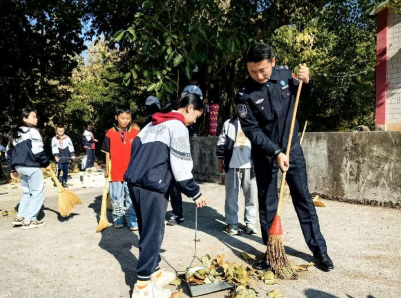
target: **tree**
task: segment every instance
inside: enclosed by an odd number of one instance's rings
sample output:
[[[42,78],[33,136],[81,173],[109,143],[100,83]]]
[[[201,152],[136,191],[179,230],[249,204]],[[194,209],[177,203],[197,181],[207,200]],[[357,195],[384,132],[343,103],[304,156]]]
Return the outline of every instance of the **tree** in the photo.
[[[70,128],[71,133],[76,140],[80,140],[86,121],[93,120],[97,134],[101,140],[106,130],[114,125],[115,108],[119,107],[132,108],[135,118],[138,111],[141,116],[141,110],[136,103],[137,93],[141,91],[129,88],[120,83],[124,74],[120,69],[120,61],[123,54],[117,49],[110,50],[103,37],[89,45],[87,62],[83,57],[77,57],[78,65],[72,72],[71,81],[71,96],[66,104],[65,115],[59,120],[67,123]]]
[[[81,20],[85,14],[82,1],[73,0],[40,1],[28,0],[1,0],[0,5],[0,54],[2,58],[0,64],[0,93],[2,110],[0,116],[0,121],[4,124],[2,128],[3,132],[7,130],[14,124],[21,108],[25,106],[33,106],[37,109],[42,124],[47,124],[52,117],[62,114],[65,101],[68,97],[67,89],[62,87],[68,83],[71,72],[75,65],[74,56],[85,48],[81,34],[82,28]]]
[[[194,66],[198,64],[200,80],[204,87],[206,82],[214,78],[219,82],[223,107],[221,120],[228,118],[233,101],[235,90],[239,88],[246,76],[246,72],[241,62],[243,51],[255,40],[271,43],[277,53],[278,62],[293,68],[302,62],[308,62],[317,83],[316,92],[310,100],[301,104],[300,119],[315,119],[312,124],[313,130],[338,130],[349,129],[358,124],[373,125],[374,77],[374,20],[369,19],[366,14],[375,2],[366,0],[352,1],[218,1],[211,0],[199,1],[146,1],[122,0],[117,5],[132,8],[128,11],[116,10],[116,3],[99,4],[95,1],[88,2],[92,10],[93,23],[95,27],[129,53],[124,62],[125,79],[124,84],[136,87],[141,79],[145,82],[148,91],[157,90],[157,96],[163,100],[175,97],[184,84],[176,85],[184,80],[179,74],[185,74],[187,80],[191,77]],[[106,22],[102,19],[107,16]]]

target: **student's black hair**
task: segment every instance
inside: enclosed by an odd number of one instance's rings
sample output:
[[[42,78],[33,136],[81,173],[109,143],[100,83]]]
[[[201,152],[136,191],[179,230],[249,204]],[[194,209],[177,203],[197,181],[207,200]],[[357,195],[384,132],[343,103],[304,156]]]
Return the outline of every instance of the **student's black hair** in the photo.
[[[89,121],[86,122],[86,124],[87,126],[92,125],[93,125],[93,122],[89,120]]]
[[[259,42],[255,42],[245,51],[244,56],[244,61],[245,63],[249,62],[253,62],[256,63],[266,59],[270,62],[271,62],[274,57],[275,57],[273,51],[269,45],[260,43]]]
[[[27,118],[28,118],[31,112],[33,112],[38,113],[35,109],[27,107],[22,109],[16,126],[10,130],[7,136],[8,138],[8,143],[10,147],[13,147],[13,141],[18,139],[19,137],[19,133],[23,133],[23,131],[21,128],[22,126],[36,128],[36,126],[27,123],[22,119]],[[39,130],[38,130],[41,135],[42,135],[41,131]]]
[[[59,124],[56,126],[56,130],[58,128],[62,128],[66,129],[65,125],[61,124]]]
[[[126,108],[117,108],[115,112],[116,117],[117,116],[123,113],[127,113],[131,115],[132,115],[132,111],[130,109]]]
[[[195,110],[196,110],[200,111],[204,109],[204,105],[203,101],[198,94],[193,93],[189,93],[184,96],[181,99],[179,103],[179,108],[183,108],[188,107],[191,105],[193,105]]]

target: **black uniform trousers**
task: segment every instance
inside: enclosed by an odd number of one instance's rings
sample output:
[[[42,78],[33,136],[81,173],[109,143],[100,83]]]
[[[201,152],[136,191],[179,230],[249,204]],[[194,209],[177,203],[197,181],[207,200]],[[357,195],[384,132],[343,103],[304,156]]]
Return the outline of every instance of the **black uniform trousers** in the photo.
[[[129,184],[129,190],[132,201],[137,217],[140,238],[139,243],[139,258],[137,266],[137,270],[138,280],[149,280],[151,275],[152,274],[159,269],[159,263],[161,259],[159,252],[163,241],[165,229],[165,215],[168,205],[168,201],[164,194],[151,191]]]
[[[313,252],[319,251],[322,252],[327,252],[327,248],[325,240],[320,230],[319,221],[313,201],[308,189],[306,167],[305,160],[302,149],[299,145],[290,154],[290,167],[286,175],[286,180],[290,190],[294,207],[298,217],[305,240],[309,248]],[[258,189],[259,213],[263,242],[266,246],[268,240],[269,230],[276,214],[278,203],[278,193],[277,176],[279,169],[275,158],[269,159],[263,154],[254,154],[253,158]]]

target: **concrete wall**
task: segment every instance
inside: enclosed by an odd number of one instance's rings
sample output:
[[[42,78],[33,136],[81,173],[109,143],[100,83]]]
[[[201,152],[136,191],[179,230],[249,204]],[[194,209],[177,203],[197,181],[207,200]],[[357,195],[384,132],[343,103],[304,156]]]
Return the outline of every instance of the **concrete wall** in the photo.
[[[303,145],[307,166],[310,193],[317,193],[329,199],[365,204],[401,207],[401,132],[356,132],[354,133],[306,133]],[[200,181],[217,182],[219,177],[217,170],[216,146],[218,137],[198,137],[191,140],[194,163],[194,178]]]

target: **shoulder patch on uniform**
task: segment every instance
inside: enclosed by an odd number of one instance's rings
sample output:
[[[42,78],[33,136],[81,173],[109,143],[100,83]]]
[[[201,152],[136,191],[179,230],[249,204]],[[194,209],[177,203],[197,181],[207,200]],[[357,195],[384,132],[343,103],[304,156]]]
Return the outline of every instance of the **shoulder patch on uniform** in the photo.
[[[247,116],[247,108],[245,104],[238,104],[237,107],[237,113],[239,117],[244,118]]]

